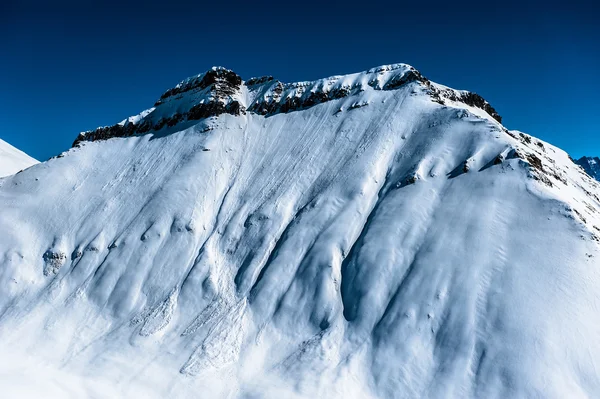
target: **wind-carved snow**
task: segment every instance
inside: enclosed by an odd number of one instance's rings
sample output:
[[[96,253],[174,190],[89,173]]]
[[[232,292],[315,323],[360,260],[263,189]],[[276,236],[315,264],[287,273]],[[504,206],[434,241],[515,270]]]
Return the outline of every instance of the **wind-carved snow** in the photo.
[[[204,326],[205,324],[210,323],[217,319],[219,314],[224,313],[224,309],[228,309],[227,308],[223,300],[220,298],[209,303],[202,311],[182,333],[182,336],[193,334],[200,328]]]
[[[230,308],[223,311],[220,318],[210,327],[207,335],[200,346],[193,352],[188,360],[183,366],[180,371],[182,374],[193,375],[210,368],[219,369],[228,365],[235,363],[238,359],[244,335],[244,321],[243,317],[246,309],[246,299],[242,299],[236,304]]]
[[[342,397],[346,398],[483,397],[595,397],[600,391],[595,361],[600,355],[599,283],[600,185],[575,165],[563,151],[522,132],[506,130],[485,100],[430,82],[400,63],[356,74],[285,85],[266,76],[236,85],[233,98],[220,98],[232,89],[218,79],[222,69],[213,69],[216,84],[206,85],[204,73],[167,92],[153,109],[125,121],[122,127],[169,119],[174,125],[125,137],[82,136],[76,147],[54,159],[0,181],[0,353],[8,366],[0,367],[0,388],[10,396],[101,397]],[[168,112],[190,110],[210,95],[219,103],[240,105],[203,119],[174,119]]]
[[[165,300],[132,320],[132,325],[143,323],[141,329],[140,327],[139,335],[144,336],[149,336],[158,332],[165,328],[170,322],[177,303],[178,289],[174,288]]]

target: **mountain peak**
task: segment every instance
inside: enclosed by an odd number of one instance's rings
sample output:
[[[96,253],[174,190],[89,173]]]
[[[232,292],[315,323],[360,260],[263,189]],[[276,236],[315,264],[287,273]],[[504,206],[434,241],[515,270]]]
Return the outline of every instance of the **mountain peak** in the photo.
[[[221,99],[235,94],[242,84],[242,78],[234,72],[223,67],[213,67],[204,73],[185,79],[173,88],[166,91],[155,104],[155,106],[161,105],[164,101],[172,98],[176,96],[193,90],[200,91],[210,88],[215,97]]]
[[[501,118],[493,107],[479,95],[471,92],[456,90],[431,82],[412,66],[399,63],[375,67],[363,72],[345,75],[338,75],[316,80],[291,83],[284,83],[270,76],[252,78],[245,82],[241,77],[232,70],[222,67],[214,67],[205,72],[186,79],[162,94],[153,107],[112,126],[102,127],[95,130],[81,133],[74,142],[74,146],[83,141],[103,140],[114,137],[124,137],[167,129],[183,123],[188,123],[225,114],[236,116],[243,115],[247,112],[267,116],[305,109],[322,103],[354,96],[366,91],[395,90],[415,82],[419,87],[418,92],[429,96],[431,100],[441,104],[448,102],[462,103],[483,110],[496,121],[501,122]],[[360,107],[358,103],[350,106]]]
[[[585,171],[589,175],[597,180],[600,180],[600,157],[592,157],[584,156],[576,161],[576,164],[580,165]]]
[[[0,177],[11,175],[38,163],[38,161],[6,142],[0,139]]]

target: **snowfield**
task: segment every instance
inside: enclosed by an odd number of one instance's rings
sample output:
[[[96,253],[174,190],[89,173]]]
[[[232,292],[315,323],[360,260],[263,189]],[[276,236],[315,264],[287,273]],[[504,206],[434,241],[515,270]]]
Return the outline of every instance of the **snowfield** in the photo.
[[[193,88],[119,124],[123,127],[184,113],[202,101],[221,101],[227,112],[196,120],[178,116],[175,124],[142,134],[89,141],[82,134],[78,145],[58,157],[0,181],[0,391],[3,397],[265,398],[501,398],[516,397],[579,398],[600,396],[600,381],[595,359],[600,359],[600,213],[600,187],[560,149],[523,133],[507,130],[483,109],[431,93],[449,88],[406,78],[412,69],[402,63],[357,74],[277,87],[273,83],[241,84],[236,93],[212,100],[193,79],[182,82]],[[311,92],[327,99],[316,103],[308,101]],[[290,98],[297,108],[279,107]],[[235,100],[244,112],[230,106]]]
[[[17,149],[6,142],[0,139],[0,178],[14,174],[35,164],[39,162],[23,152]]]

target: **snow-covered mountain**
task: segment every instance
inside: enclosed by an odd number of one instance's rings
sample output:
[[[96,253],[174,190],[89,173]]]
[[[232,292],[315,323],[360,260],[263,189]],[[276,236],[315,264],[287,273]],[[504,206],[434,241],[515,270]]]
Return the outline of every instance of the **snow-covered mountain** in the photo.
[[[35,164],[39,162],[38,161],[4,141],[0,139],[0,177],[2,177],[14,174]]]
[[[584,156],[579,159],[575,162],[579,165],[591,176],[595,178],[596,180],[600,180],[600,158]]]
[[[0,181],[0,389],[6,397],[54,397],[411,398],[595,397],[600,394],[596,359],[600,358],[599,186],[559,149],[526,134],[504,128],[497,113],[481,96],[432,83],[410,66],[398,64],[316,81],[285,84],[269,77],[246,80],[220,67],[186,80],[164,94],[153,107],[118,124],[81,134],[69,152]]]

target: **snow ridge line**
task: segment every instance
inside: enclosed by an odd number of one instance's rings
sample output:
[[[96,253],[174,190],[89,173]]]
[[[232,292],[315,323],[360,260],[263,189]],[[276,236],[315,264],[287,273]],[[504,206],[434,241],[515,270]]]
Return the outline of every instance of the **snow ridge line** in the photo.
[[[165,92],[152,108],[112,126],[100,127],[94,130],[80,133],[74,142],[72,147],[77,147],[81,142],[103,140],[115,137],[127,137],[161,131],[162,129],[172,130],[181,123],[187,121],[198,121],[224,114],[239,116],[248,113],[260,115],[265,117],[307,109],[323,103],[358,95],[366,90],[396,90],[412,83],[422,85],[433,101],[442,104],[447,100],[459,102],[482,109],[499,122],[501,118],[496,111],[485,99],[473,92],[453,90],[432,83],[413,67],[405,64],[394,64],[371,69],[361,73],[332,77],[311,82],[283,83],[277,80],[261,78],[251,79],[244,84],[242,78],[233,71],[219,67],[214,67],[206,73],[185,80],[172,89]],[[242,98],[244,92],[250,93],[245,102]]]

